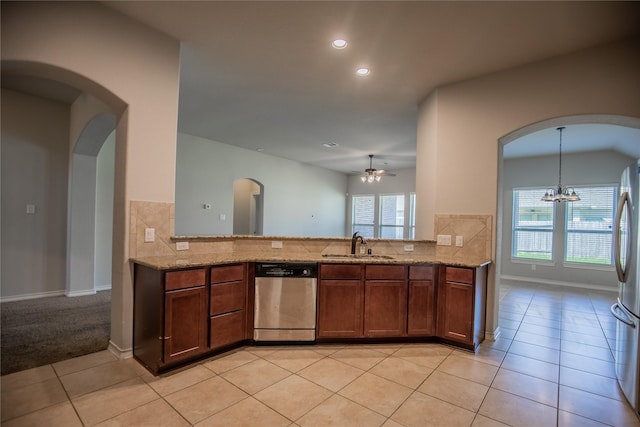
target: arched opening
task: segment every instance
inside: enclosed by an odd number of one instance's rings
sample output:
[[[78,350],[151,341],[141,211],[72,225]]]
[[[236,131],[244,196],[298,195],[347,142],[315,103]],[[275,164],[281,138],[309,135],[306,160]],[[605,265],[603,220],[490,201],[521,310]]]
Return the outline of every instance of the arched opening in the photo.
[[[235,180],[233,185],[234,191],[233,235],[263,235],[263,206],[264,186],[259,182],[252,179],[245,178]]]
[[[554,186],[558,181],[558,139],[556,128],[563,125],[568,129],[589,129],[589,138],[582,138],[578,148],[567,147],[563,143],[563,180],[563,184],[580,185],[605,184],[614,185],[618,183],[620,174],[629,160],[640,157],[640,118],[606,115],[581,115],[555,118],[531,124],[516,130],[499,139],[496,238],[496,287],[509,280],[528,281],[550,286],[560,285],[602,290],[609,284],[615,290],[616,281],[615,274],[601,269],[590,270],[579,265],[563,265],[567,242],[557,244],[558,236],[564,237],[564,222],[570,207],[557,205],[555,223],[560,225],[563,229],[554,233],[553,242],[556,252],[549,263],[523,262],[512,261],[512,240],[513,188]],[[537,134],[545,134],[552,139],[550,145],[554,151],[542,152],[535,146]],[[611,141],[610,145],[599,145],[594,137],[599,134]],[[513,163],[506,167],[507,161],[518,162],[518,181],[514,180]],[[520,158],[505,158],[513,156],[508,152],[517,146]],[[574,156],[574,161],[565,162],[569,156]],[[545,167],[534,166],[536,160]],[[498,319],[499,303],[494,317]]]
[[[117,113],[113,106],[122,102],[111,93],[101,101],[79,88],[96,84],[86,81],[82,84],[78,75],[57,68],[52,75],[50,68],[23,63],[19,73],[3,61],[3,94],[12,93],[2,103],[13,116],[3,114],[3,161],[16,164],[14,168],[3,168],[3,180],[12,181],[27,199],[27,214],[31,223],[27,224],[19,216],[3,218],[5,225],[20,235],[27,231],[31,236],[21,251],[13,251],[17,241],[3,234],[3,301],[30,300],[51,296],[66,299],[64,303],[47,302],[54,311],[73,312],[77,319],[70,328],[71,339],[51,323],[49,330],[58,331],[54,340],[49,333],[43,333],[42,340],[57,341],[60,348],[44,347],[41,341],[29,340],[42,348],[42,364],[59,361],[50,357],[72,357],[106,348],[111,339],[113,310],[109,291],[112,285],[113,251],[115,159]],[[3,191],[3,208],[20,202],[15,193]],[[22,353],[18,359],[36,358],[35,352]],[[55,315],[42,313],[57,322],[66,322]],[[94,302],[87,301],[98,291],[103,291]],[[81,315],[88,306],[94,317]],[[5,142],[16,149],[4,152]],[[4,254],[14,253],[13,259],[5,259]],[[24,173],[30,170],[38,170],[36,174]],[[22,369],[32,365],[16,365]],[[29,147],[41,147],[36,152]],[[11,127],[5,134],[5,126]],[[52,234],[60,238],[51,239]],[[24,363],[38,363],[30,360]]]
[[[69,196],[68,201],[67,273],[66,296],[92,294],[99,290],[111,289],[113,210],[115,146],[115,130],[116,120],[115,115],[108,113],[100,113],[90,120],[81,133],[75,145],[71,156]]]

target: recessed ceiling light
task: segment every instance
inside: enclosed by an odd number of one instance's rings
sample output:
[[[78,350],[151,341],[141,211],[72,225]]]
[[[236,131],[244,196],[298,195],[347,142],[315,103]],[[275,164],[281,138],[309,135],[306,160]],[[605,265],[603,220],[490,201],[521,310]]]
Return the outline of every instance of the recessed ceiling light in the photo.
[[[343,49],[347,47],[347,41],[343,39],[335,39],[332,43],[332,47],[339,50]]]
[[[264,152],[264,149],[262,148],[257,148],[256,151],[259,152]]]
[[[370,74],[370,72],[369,68],[363,67],[356,69],[356,74],[359,76],[366,76]]]
[[[330,142],[328,143],[323,143],[322,145],[325,147],[330,148],[334,148],[339,146],[340,145],[334,142]]]

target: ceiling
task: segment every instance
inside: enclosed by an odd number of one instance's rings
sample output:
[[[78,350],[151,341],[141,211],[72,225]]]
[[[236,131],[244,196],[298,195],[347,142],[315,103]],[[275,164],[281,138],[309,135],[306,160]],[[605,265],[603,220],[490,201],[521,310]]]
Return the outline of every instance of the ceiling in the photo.
[[[640,2],[535,2],[335,1],[227,1],[139,1],[103,1],[107,6],[182,42],[178,131],[232,145],[347,173],[368,167],[368,154],[374,154],[373,168],[393,170],[415,166],[417,105],[436,87],[629,37],[640,30]],[[543,145],[552,153],[557,151],[557,139],[545,138],[545,142],[522,149],[529,154],[542,154]],[[330,42],[339,36],[349,42],[346,49],[334,50]],[[360,66],[370,67],[370,75],[358,78],[353,71]],[[617,139],[598,140],[594,135],[589,146],[613,144]],[[331,149],[322,144],[338,144]]]

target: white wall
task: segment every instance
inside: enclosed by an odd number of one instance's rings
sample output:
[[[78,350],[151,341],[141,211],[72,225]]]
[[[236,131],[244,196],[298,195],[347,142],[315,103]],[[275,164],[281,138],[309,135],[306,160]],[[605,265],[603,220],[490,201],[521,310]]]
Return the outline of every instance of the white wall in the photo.
[[[220,143],[191,135],[179,133],[178,139],[176,174],[175,235],[228,235],[233,233],[233,181],[240,178],[250,178],[263,184],[264,217],[263,235],[343,237],[345,232],[345,206],[348,177],[344,174]],[[211,210],[202,209],[205,203],[211,204]],[[220,214],[227,216],[225,221],[220,221]]]
[[[19,294],[22,298],[64,294],[66,277],[67,191],[67,171],[69,166],[67,152],[69,129],[69,107],[63,104],[9,90],[1,89],[2,116],[1,120],[1,298],[7,300]],[[35,204],[35,214],[26,214],[26,204]]]
[[[556,250],[554,257],[555,264],[512,262],[510,250],[512,243],[511,229],[513,218],[513,189],[525,187],[546,187],[557,182],[557,156],[535,157],[505,160],[503,180],[503,209],[501,269],[500,275],[518,277],[524,280],[531,279],[539,282],[558,283],[577,286],[590,285],[616,291],[618,282],[612,266],[606,271],[594,269],[563,267],[563,250]],[[634,160],[630,157],[611,151],[600,151],[577,154],[563,154],[563,178],[564,184],[575,186],[578,193],[580,185],[609,185],[618,183],[623,169]],[[558,234],[563,234],[566,203],[556,204],[556,224]],[[534,271],[531,264],[537,264]]]

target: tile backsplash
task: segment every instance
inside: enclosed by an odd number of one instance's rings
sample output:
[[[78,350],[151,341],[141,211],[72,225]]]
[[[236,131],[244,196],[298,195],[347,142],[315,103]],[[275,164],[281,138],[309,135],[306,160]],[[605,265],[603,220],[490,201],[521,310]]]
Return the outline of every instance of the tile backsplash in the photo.
[[[451,236],[451,245],[436,245],[436,254],[440,256],[456,258],[477,258],[492,259],[492,225],[493,217],[490,215],[437,215],[435,217],[435,238],[439,235]],[[462,236],[463,242],[463,247],[456,246],[456,236]]]
[[[350,251],[349,238],[328,238],[249,236],[185,236],[184,240],[189,242],[189,249],[185,251],[176,251],[176,241],[174,237],[175,211],[173,203],[138,201],[132,201],[130,212],[130,257],[137,258],[156,256],[194,255],[241,252],[285,255],[290,254],[345,254]],[[411,254],[429,256],[435,255],[453,258],[476,258],[491,259],[492,229],[492,215],[435,215],[435,230],[437,235],[452,235],[452,246],[436,246],[434,241],[417,241],[413,242],[371,239],[365,247],[372,250],[374,254],[397,255],[410,255],[403,249],[407,243],[415,247]],[[145,231],[148,227],[155,230],[155,242],[145,242]],[[281,249],[272,248],[272,240],[283,240],[285,243]],[[463,247],[455,247],[455,236],[463,236]]]
[[[131,201],[130,208],[130,240],[129,245],[130,257],[135,258],[154,256],[166,256],[175,254],[175,245],[170,238],[173,234],[174,230],[174,203],[169,203],[157,202]],[[145,242],[145,230],[152,227],[155,231],[155,237],[154,242]]]

